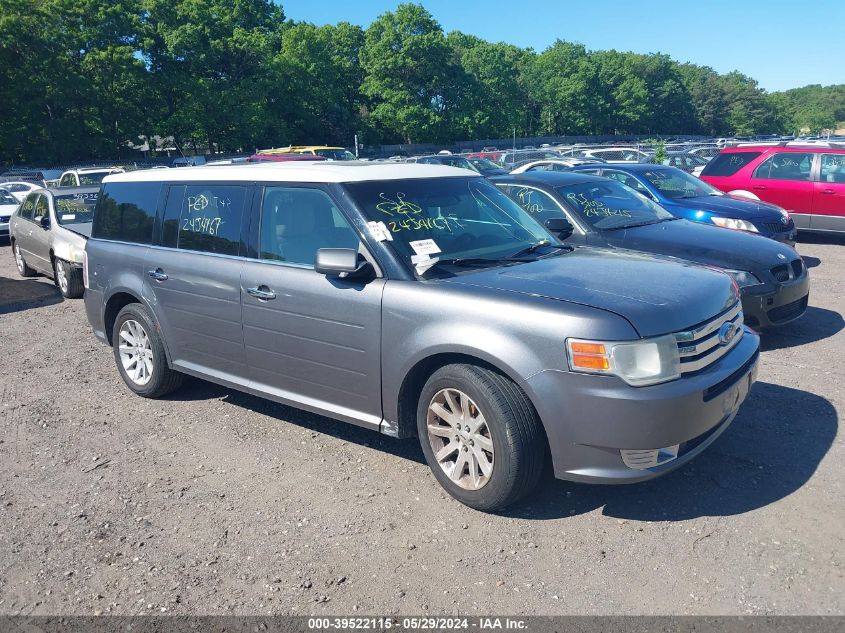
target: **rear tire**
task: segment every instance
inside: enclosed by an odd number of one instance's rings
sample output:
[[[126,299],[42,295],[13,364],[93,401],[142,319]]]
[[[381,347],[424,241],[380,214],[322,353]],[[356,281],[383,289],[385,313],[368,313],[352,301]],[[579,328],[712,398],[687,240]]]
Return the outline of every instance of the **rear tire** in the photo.
[[[181,386],[184,375],[171,369],[168,365],[164,347],[153,320],[146,308],[137,302],[123,307],[118,314],[113,327],[112,342],[113,351],[118,370],[126,385],[137,395],[148,398],[159,398],[172,392]]]
[[[54,267],[54,280],[62,295],[66,298],[79,298],[83,296],[84,288],[81,269],[73,267],[67,261],[56,258],[53,263]]]
[[[535,489],[543,471],[546,451],[546,439],[536,412],[527,397],[513,381],[492,370],[468,364],[454,364],[442,367],[433,373],[422,389],[417,410],[418,435],[426,459],[435,477],[448,493],[463,504],[482,511],[499,510],[515,502]]]
[[[38,274],[34,269],[28,266],[18,245],[17,242],[13,242],[13,253],[16,261],[16,265],[19,273],[22,277],[34,277]]]

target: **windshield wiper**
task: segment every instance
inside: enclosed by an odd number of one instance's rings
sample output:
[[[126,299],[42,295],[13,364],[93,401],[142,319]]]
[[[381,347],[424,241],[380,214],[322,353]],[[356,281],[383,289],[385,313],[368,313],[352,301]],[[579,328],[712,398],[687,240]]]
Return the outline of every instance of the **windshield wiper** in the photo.
[[[556,249],[564,249],[570,251],[574,249],[572,246],[564,244],[552,244],[550,240],[544,239],[545,240],[540,240],[522,249],[511,255],[505,259],[519,258],[519,257],[533,253],[539,249],[544,247],[548,247]]]

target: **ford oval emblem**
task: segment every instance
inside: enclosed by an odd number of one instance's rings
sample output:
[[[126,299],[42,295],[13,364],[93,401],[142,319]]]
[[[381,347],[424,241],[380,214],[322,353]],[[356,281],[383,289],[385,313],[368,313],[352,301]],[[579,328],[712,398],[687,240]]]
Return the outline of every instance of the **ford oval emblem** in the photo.
[[[778,253],[777,256],[780,259],[786,261],[787,259],[787,258],[784,254],[780,253]]]
[[[734,322],[726,322],[720,327],[718,335],[720,344],[725,345],[729,344],[734,338],[739,330]]]

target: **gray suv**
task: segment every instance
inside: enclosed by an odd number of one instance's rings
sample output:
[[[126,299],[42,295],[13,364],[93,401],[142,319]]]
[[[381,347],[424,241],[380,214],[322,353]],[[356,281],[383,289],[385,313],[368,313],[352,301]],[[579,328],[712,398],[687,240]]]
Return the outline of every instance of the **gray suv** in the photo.
[[[186,374],[398,437],[418,437],[432,473],[452,497],[481,510],[500,509],[533,490],[549,458],[557,478],[595,483],[627,483],[653,478],[687,462],[713,442],[734,418],[755,378],[760,339],[744,325],[736,287],[725,273],[657,256],[621,250],[566,246],[550,232],[565,230],[552,219],[544,227],[486,179],[446,165],[326,163],[239,166],[134,172],[106,177],[97,206],[84,266],[86,312],[97,338],[110,345],[124,383],[139,396],[160,397],[176,389]]]

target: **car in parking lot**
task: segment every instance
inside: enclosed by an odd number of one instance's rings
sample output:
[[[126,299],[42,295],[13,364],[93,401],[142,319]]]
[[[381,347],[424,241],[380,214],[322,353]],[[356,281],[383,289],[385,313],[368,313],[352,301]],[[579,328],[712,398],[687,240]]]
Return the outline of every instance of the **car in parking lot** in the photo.
[[[184,373],[401,438],[417,436],[434,477],[453,497],[483,511],[502,508],[535,488],[548,452],[556,477],[594,483],[627,483],[654,478],[687,462],[717,439],[733,419],[755,378],[760,338],[744,326],[736,284],[722,271],[643,253],[563,245],[522,208],[479,174],[441,165],[324,162],[319,164],[257,165],[126,173],[105,178],[85,256],[85,308],[96,337],[112,347],[118,371],[131,392],[155,398],[177,389]]]
[[[651,162],[655,152],[650,152],[631,147],[609,147],[611,148],[591,149],[580,150],[583,157],[592,158],[598,158],[609,163],[638,163]]]
[[[19,205],[19,200],[15,198],[12,194],[1,188],[0,189],[0,238],[7,238],[9,234],[9,224],[10,218]]]
[[[822,232],[845,232],[845,145],[830,143],[805,144],[794,142],[785,142],[774,145],[751,145],[726,148],[706,166],[700,178],[723,191],[776,204],[786,209],[792,217],[798,229]]]
[[[46,188],[31,192],[10,219],[10,240],[19,274],[24,277],[31,277],[40,273],[52,277],[63,296],[67,298],[77,298],[82,296],[84,290],[82,272],[85,242],[90,233],[94,207],[100,191],[97,187],[81,187],[77,188]]]
[[[583,157],[579,158],[571,157],[561,157],[548,159],[522,161],[517,163],[511,173],[517,174],[532,171],[567,171],[572,167],[579,165],[596,165],[605,164],[605,161],[597,158],[591,158]]]
[[[691,221],[707,223],[726,228],[749,231],[793,246],[797,237],[797,230],[788,212],[778,206],[757,200],[725,194],[707,183],[674,167],[640,164],[632,165],[578,166],[571,171],[613,178],[655,201],[674,215]]]
[[[93,167],[68,170],[62,173],[58,183],[58,187],[74,187],[99,185],[105,176],[115,173],[121,173],[125,170],[121,168],[104,168]]]
[[[709,161],[703,157],[683,151],[668,151],[664,159],[658,164],[675,167],[693,175],[698,176]],[[653,156],[651,162],[656,162]]]
[[[742,291],[742,304],[746,323],[759,328],[783,325],[802,316],[808,307],[809,275],[801,257],[789,246],[742,231],[735,231],[677,218],[648,198],[615,180],[577,172],[531,172],[524,174],[503,176],[492,179],[540,221],[564,218],[573,228],[567,242],[621,248],[674,257],[721,269],[730,274]]]
[[[489,159],[485,158],[467,158],[467,160],[473,168],[484,176],[488,177],[507,174],[508,171]]]
[[[41,187],[42,185],[31,182],[21,181],[9,181],[5,182],[0,182],[0,188],[8,192],[20,202],[33,190]]]

